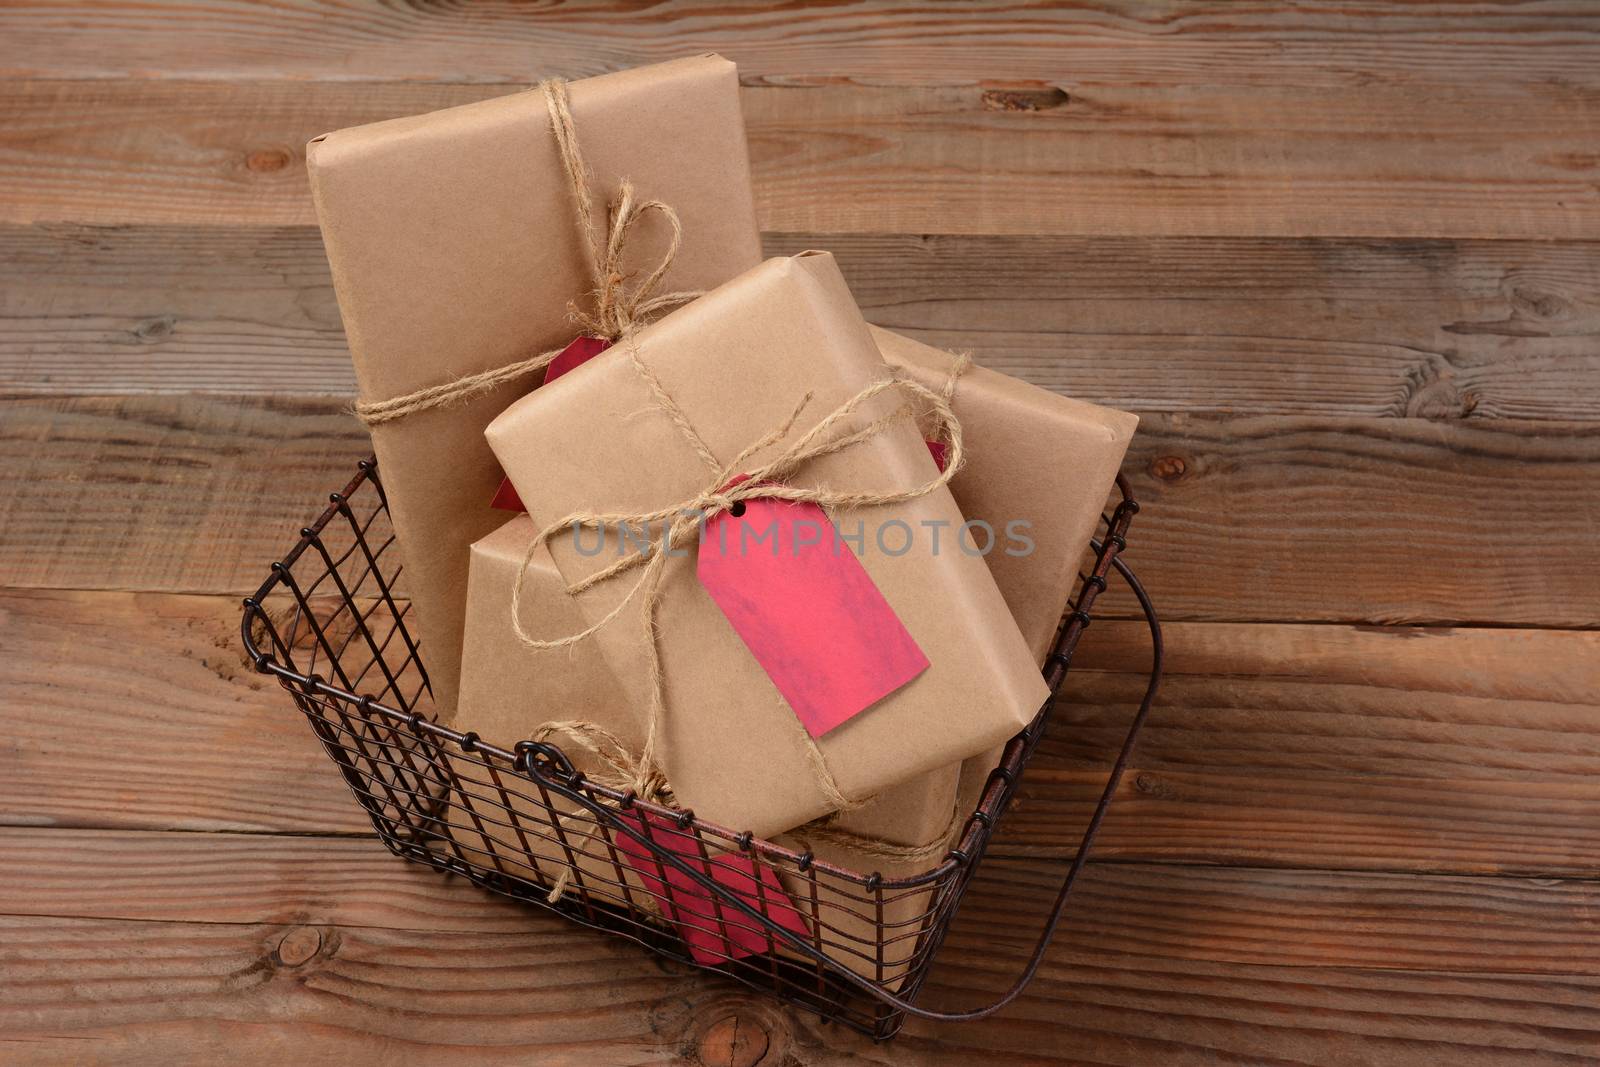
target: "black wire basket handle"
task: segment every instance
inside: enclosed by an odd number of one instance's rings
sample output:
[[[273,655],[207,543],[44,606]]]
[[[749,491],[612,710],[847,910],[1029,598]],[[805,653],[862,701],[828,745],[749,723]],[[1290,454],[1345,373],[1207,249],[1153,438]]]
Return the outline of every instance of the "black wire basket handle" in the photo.
[[[899,1011],[927,1020],[946,1022],[973,1021],[994,1014],[1013,1002],[1032,981],[1053,939],[1071,893],[1123,775],[1137,739],[1159,689],[1164,653],[1161,629],[1153,604],[1136,575],[1119,557],[1109,560],[1137,598],[1151,636],[1152,657],[1148,684],[1084,834],[1060,886],[1048,916],[1022,972],[1007,991],[989,1004],[951,1012],[923,1008],[858,975],[789,930],[773,923],[736,894],[728,894],[719,884],[616,814],[616,809],[599,803],[569,784],[582,780],[558,747],[528,741],[518,745],[517,761],[520,770],[539,778],[548,788],[587,810],[593,817],[647,849],[656,860],[692,881],[699,889],[718,898],[722,907],[735,909],[785,946],[827,969],[855,989]]]

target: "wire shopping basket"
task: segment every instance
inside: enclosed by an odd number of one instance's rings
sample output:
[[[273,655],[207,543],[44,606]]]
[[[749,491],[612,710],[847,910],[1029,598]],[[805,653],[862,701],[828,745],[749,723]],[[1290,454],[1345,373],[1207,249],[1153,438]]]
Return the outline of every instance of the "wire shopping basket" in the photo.
[[[428,676],[399,581],[401,570],[376,462],[369,459],[244,603],[242,637],[256,670],[275,675],[290,694],[388,848],[398,856],[463,876],[482,888],[545,907],[684,963],[710,968],[878,1039],[894,1036],[908,1015],[946,1021],[991,1015],[1020,994],[1043,958],[1154,697],[1161,670],[1161,635],[1149,598],[1120,556],[1137,505],[1119,477],[1120,499],[1092,544],[1094,563],[1081,580],[1043,670],[1052,695],[1030,725],[1008,743],[946,855],[930,869],[891,875],[851,870],[808,847],[794,848],[731,830],[588,780],[554,744],[520,741],[506,747],[431,722]],[[966,1011],[935,1011],[915,1004],[952,919],[1046,725],[1093,606],[1114,570],[1130,586],[1147,619],[1154,648],[1149,682],[1031,955],[1013,986],[995,1001]]]

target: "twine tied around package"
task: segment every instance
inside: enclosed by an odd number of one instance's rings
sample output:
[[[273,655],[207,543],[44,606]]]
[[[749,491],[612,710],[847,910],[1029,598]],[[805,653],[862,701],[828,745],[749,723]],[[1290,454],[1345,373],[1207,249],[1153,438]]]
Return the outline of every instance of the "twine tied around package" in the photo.
[[[649,511],[624,513],[575,512],[545,526],[528,545],[513,587],[511,607],[512,627],[522,645],[539,651],[566,648],[588,639],[620,617],[636,597],[640,599],[650,696],[643,749],[635,758],[614,734],[595,723],[578,720],[546,722],[532,733],[536,741],[562,732],[606,766],[593,780],[646,800],[671,802],[672,790],[656,755],[666,704],[657,622],[662,580],[668,560],[713,517],[747,500],[768,499],[814,504],[825,509],[850,509],[903,503],[945,487],[964,462],[963,432],[952,406],[957,381],[970,365],[970,358],[959,355],[942,389],[933,390],[899,373],[871,383],[804,432],[776,457],[746,470],[750,458],[787,438],[814,395],[804,393],[786,418],[726,463],[721,463],[653,371],[642,359],[632,333],[625,338],[625,349],[635,371],[647,385],[657,408],[675,424],[711,474],[702,490],[689,498]],[[520,606],[526,571],[539,549],[561,531],[626,527],[645,529],[649,551],[630,554],[568,586],[574,596],[640,567],[643,572],[617,605],[585,630],[555,638],[534,637],[522,627]],[[906,403],[854,430],[847,423],[859,408],[892,389],[926,403],[934,419],[933,438],[946,445],[947,464],[935,477],[913,488],[898,490],[839,490],[786,484],[786,480],[814,460],[855,447],[886,431],[892,424],[914,413]],[[842,794],[817,744],[797,718],[790,718],[829,809],[845,812],[865,802]],[[857,847],[886,857],[903,859],[942,849],[943,838],[927,846],[901,847],[820,826],[815,835],[838,835]],[[658,523],[665,526],[659,545],[648,537]],[[556,899],[565,887],[564,878],[551,893]],[[728,484],[738,474],[746,475],[736,484]]]
[[[594,201],[589,184],[589,172],[579,148],[565,81],[551,78],[537,85],[546,103],[564,174],[568,180],[583,242],[590,258],[592,311],[570,303],[568,312],[581,334],[614,342],[642,323],[701,294],[693,291],[655,294],[675,260],[681,244],[682,230],[677,213],[662,200],[641,200],[628,180],[620,182],[617,200],[608,207],[605,234],[595,223]],[[565,349],[565,345],[506,365],[384,400],[357,403],[354,412],[370,427],[400,419],[418,412],[463,402],[506,383],[526,378],[544,370]],[[623,259],[631,232],[639,221],[651,213],[660,215],[670,229],[670,243],[655,269],[631,287]]]

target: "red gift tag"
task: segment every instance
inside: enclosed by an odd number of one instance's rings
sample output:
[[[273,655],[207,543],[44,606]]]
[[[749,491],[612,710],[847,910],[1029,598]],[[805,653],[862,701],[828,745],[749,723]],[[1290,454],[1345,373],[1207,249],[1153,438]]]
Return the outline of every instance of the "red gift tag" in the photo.
[[[696,963],[711,964],[768,952],[768,936],[752,919],[714,897],[686,875],[654,856],[645,846],[626,834],[615,834],[617,846],[650,893],[660,901],[666,918],[676,926]],[[736,852],[703,859],[695,840],[662,817],[633,810],[618,813],[619,817],[756,910],[783,929],[807,939],[810,933],[772,869]]]
[[[930,663],[823,510],[815,504],[758,498],[744,501],[744,515],[721,512],[707,523],[699,546],[698,579],[814,739],[820,737],[918,676]]]
[[[525,513],[526,509],[509,478],[503,476],[501,484],[498,488],[491,504],[491,508],[517,513]]]
[[[942,473],[946,468],[948,460],[948,448],[943,442],[925,441],[926,445],[938,469]]]
[[[546,368],[544,384],[548,384],[603,352],[612,345],[610,341],[600,338],[580,336],[559,353]],[[509,478],[504,477],[491,503],[492,508],[516,513],[520,513],[526,510]]]

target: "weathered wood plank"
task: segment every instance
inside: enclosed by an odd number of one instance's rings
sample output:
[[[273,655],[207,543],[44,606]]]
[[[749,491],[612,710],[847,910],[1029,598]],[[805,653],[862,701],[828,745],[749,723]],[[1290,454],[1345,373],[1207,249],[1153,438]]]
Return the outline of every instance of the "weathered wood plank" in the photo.
[[[1600,238],[1600,157],[1592,149],[1600,123],[1588,89],[1558,82],[1512,85],[1476,82],[1439,87],[1375,83],[1354,94],[1285,87],[1271,92],[1226,85],[1192,86],[1179,93],[1133,85],[1086,89],[1044,110],[1010,110],[975,88],[753,87],[744,96],[760,218],[768,231],[1142,235]],[[502,93],[503,87],[469,85],[0,81],[0,221],[170,222],[308,224],[313,217],[302,164],[305,140],[330,129],[462,103]]]
[[[1071,939],[1061,947],[1065,955],[1107,954],[1282,966],[1374,967],[1479,973],[1600,974],[1600,961],[1587,949],[1600,896],[1597,882],[1139,864],[1095,863],[1074,890]],[[49,917],[253,924],[259,923],[352,926],[444,932],[516,932],[559,925],[554,917],[394,857],[371,839],[324,839],[260,835],[0,829],[9,863],[0,875],[4,914]],[[1062,874],[1063,864],[998,858],[986,867],[961,909],[966,928],[1006,931],[1021,947],[1029,930],[1026,917],[1042,908]]]
[[[1145,737],[1143,764],[1153,770],[1188,771],[1196,767],[1183,756],[1200,742],[1231,750],[1230,766],[1286,774],[1322,770],[1452,779],[1535,777],[1591,784],[1600,801],[1600,632],[1485,629],[1442,630],[1302,625],[1212,627],[1187,624],[1175,630],[1167,652],[1162,698],[1188,710],[1184,715],[1162,716]],[[1150,658],[1137,623],[1107,622],[1105,639],[1085,642],[1075,703],[1063,710],[1056,733],[1066,755],[1097,762],[1120,738],[1134,692],[1128,682],[1141,676]],[[1317,750],[1310,760],[1293,753]]]
[[[0,819],[11,824],[344,832],[371,832],[371,826],[286,693],[250,667],[240,643],[238,601],[231,597],[85,594],[6,595],[0,602],[0,703],[7,726],[6,772],[0,779]]]
[[[714,49],[739,61],[746,79],[804,84],[850,77],[875,83],[1140,84],[1186,87],[1199,83],[1294,84],[1365,90],[1375,82],[1594,79],[1596,13],[1582,2],[1406,4],[1367,2],[1332,7],[1281,3],[1242,9],[1220,2],[1144,4],[1015,4],[997,0],[953,6],[872,0],[793,8],[763,15],[714,5],[601,3],[524,7],[387,6],[369,2],[236,3],[184,10],[181,33],[165,8],[121,0],[13,7],[0,22],[0,73],[58,77],[150,76],[485,81],[525,82],[548,73],[582,76]]]
[[[1186,624],[1171,626],[1160,710],[1149,719],[1099,853],[1114,857],[1131,845],[1165,839],[1163,854],[1207,862],[1325,865],[1338,854],[1363,867],[1423,869],[1442,859],[1452,870],[1495,872],[1541,869],[1591,873],[1600,837],[1575,827],[1600,815],[1600,732],[1595,728],[1600,676],[1600,634],[1593,632]],[[1141,693],[1149,656],[1140,623],[1102,621],[1090,630],[1075,660],[1069,699],[1061,704],[997,844],[1003,852],[1073,848],[1088,816],[1089,786],[1102,781]],[[1251,854],[1269,841],[1272,860]],[[1495,842],[1478,835],[1493,823]]]
[[[680,1034],[693,1024],[681,1009],[719,999],[701,992],[704,981],[683,968],[664,968],[631,945],[602,938],[565,923],[547,922],[518,933],[438,934],[335,927],[112,922],[4,918],[2,1031],[13,1055],[33,1061],[172,1062],[283,1058],[318,1063],[337,1056],[368,1059],[380,1043],[390,1062],[526,1062],[531,1052],[545,1062],[574,1062],[580,1056],[619,1063],[659,1062],[653,1014],[665,1011]]]
[[[267,576],[267,566],[290,548],[299,530],[325,506],[328,492],[344,484],[370,449],[370,440],[343,400],[278,397],[237,401],[204,397],[169,396],[0,402],[0,529],[6,530],[0,573],[2,584],[249,593]]]
[[[1474,622],[1569,627],[1600,625],[1600,573],[1593,565],[1594,531],[1600,523],[1600,498],[1576,491],[1600,477],[1600,425],[1571,422],[1300,417],[1202,418],[1179,414],[1144,418],[1125,467],[1147,509],[1139,521],[1133,559],[1170,619],[1397,622]],[[266,563],[278,557],[365,451],[365,436],[339,400],[205,396],[128,396],[1,400],[0,441],[0,585],[239,592],[255,588]],[[1129,611],[1125,596],[1107,607]],[[61,481],[78,489],[63,500]]]
[[[766,243],[771,255],[823,247],[835,252],[868,319],[944,347],[971,350],[982,364],[1069,394],[1144,412],[1600,419],[1590,383],[1600,371],[1600,245],[1583,243],[1312,239],[1039,237],[773,234]],[[321,241],[309,227],[269,227],[0,225],[0,390],[16,393],[230,392],[350,395],[354,385]]]
[[[0,919],[1,1038],[9,1052],[41,1064],[293,1058],[314,1062],[365,1058],[381,1043],[385,1063],[643,1063],[695,1057],[710,1029],[730,1017],[767,1041],[778,1062],[960,1065],[991,1057],[1014,1063],[1174,1064],[1346,1062],[1391,1066],[1438,1060],[1474,1067],[1590,1062],[1600,1049],[1594,979],[1190,962],[1087,949],[1054,952],[1027,994],[994,1020],[954,1027],[912,1022],[897,1041],[882,1047],[707,978],[648,961],[639,951],[557,923],[532,924],[522,933],[436,934],[368,928],[137,922],[27,917]],[[1016,946],[969,933],[950,942],[948,962],[924,999],[959,1004],[998,994],[1020,962]]]
[[[809,246],[833,249],[867,318],[945,348],[972,350],[981,363],[1058,391],[1139,412],[1593,418],[1598,406],[1590,387],[1600,363],[1600,246],[1582,243],[1314,239],[1055,237],[774,234],[766,242],[771,254],[790,254]]]
[[[1124,465],[1145,508],[1131,561],[1158,596],[1166,618],[1424,622],[1580,627],[1596,624],[1600,575],[1593,562],[1600,498],[1581,491],[1600,477],[1600,434],[1592,424],[1548,424],[1505,420],[1331,419],[1305,417],[1199,418],[1178,415],[1144,419]]]
[[[1591,876],[1600,860],[1600,841],[1592,830],[1600,802],[1592,785],[1577,781],[1423,778],[1317,770],[1293,773],[1241,770],[1226,765],[1178,771],[1144,769],[1141,755],[1121,788],[1095,849],[1097,857],[1142,861],[1155,857],[1202,863],[1393,870]],[[1105,778],[1103,772],[1068,769],[1058,751],[1048,750],[1031,765],[1020,795],[990,851],[1003,856],[1062,856],[1074,852]],[[1217,752],[1228,740],[1220,737],[1215,745],[1185,755],[1191,761],[1228,758]],[[1185,703],[1163,704],[1160,719],[1195,714]]]
[[[94,393],[208,391],[243,393],[355,395],[354,378],[321,238],[314,227],[226,227],[206,226],[104,227],[42,225],[34,227],[0,226],[0,390],[9,393]]]
[[[1600,870],[1599,722],[1592,709],[1598,634],[1460,630],[1423,636],[1326,626],[1174,624],[1169,631],[1170,679],[1100,840],[1104,858],[1244,865],[1570,875]],[[230,598],[12,591],[0,598],[0,697],[13,753],[0,783],[0,822],[12,825],[362,833],[372,829],[285,693],[249,670],[238,644],[236,602]],[[1128,720],[1146,653],[1137,623],[1097,622],[1079,653],[1069,694],[994,847],[997,854],[1059,857],[1073,847],[1102,784],[1110,748]]]

